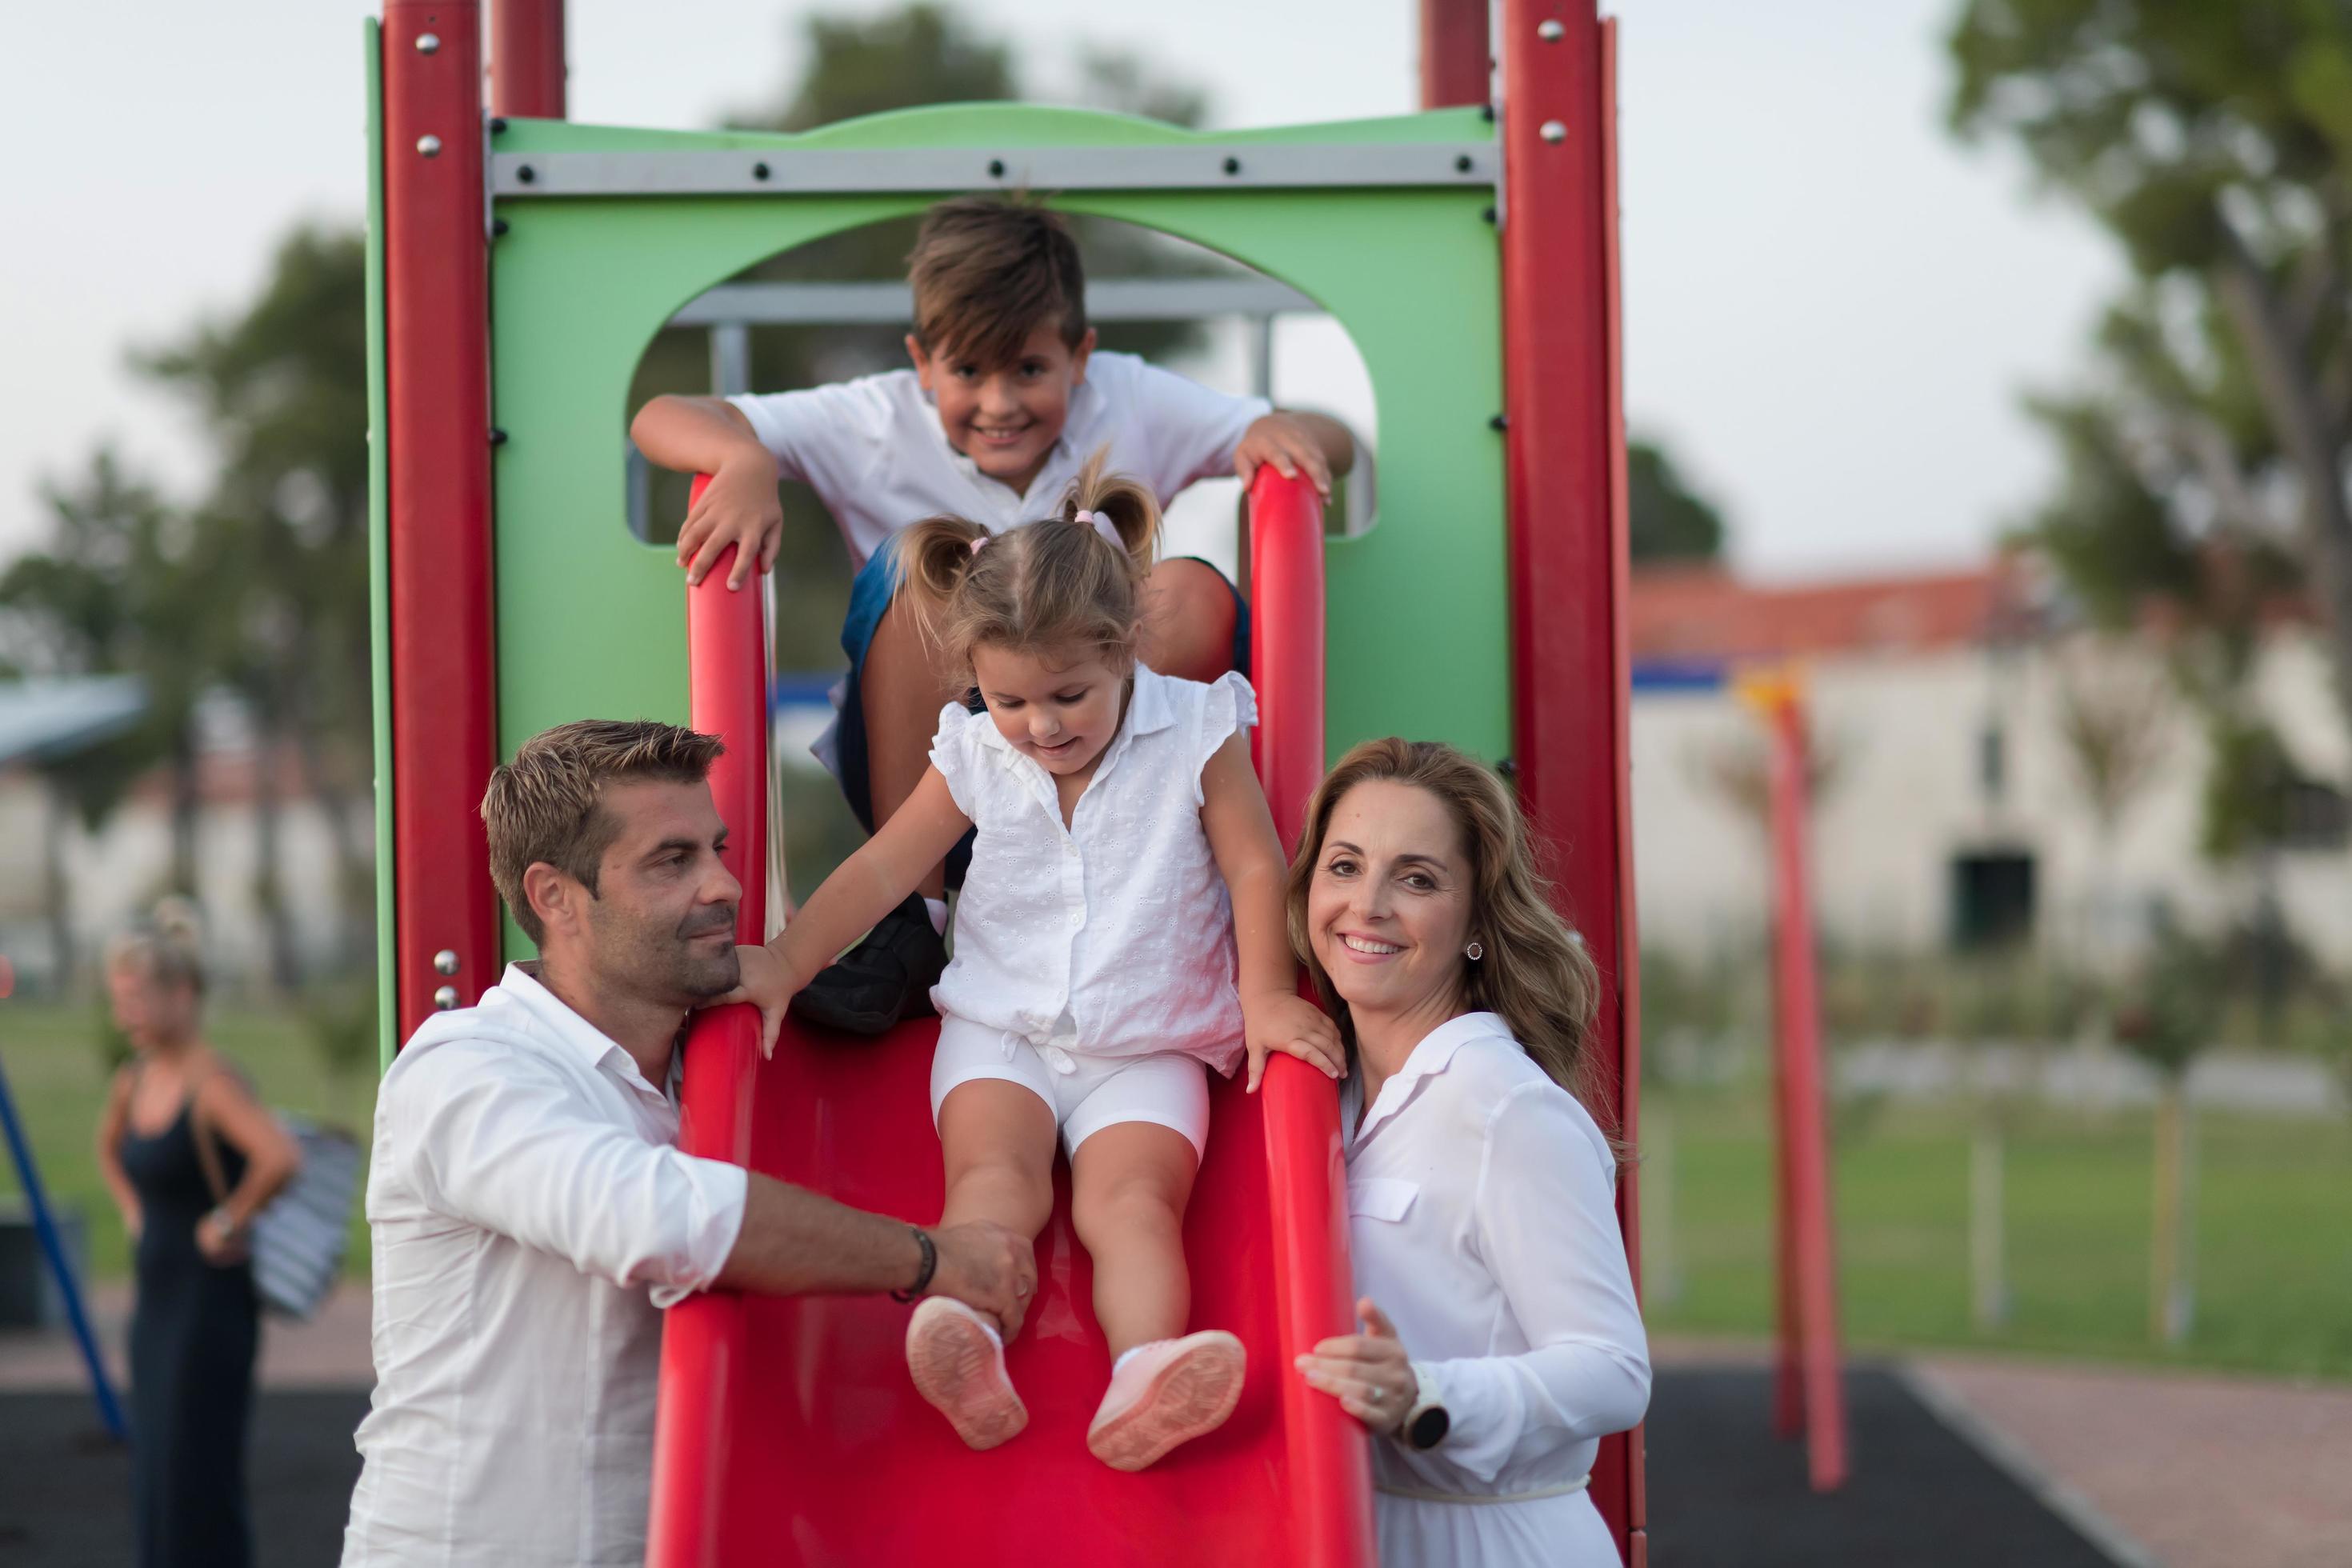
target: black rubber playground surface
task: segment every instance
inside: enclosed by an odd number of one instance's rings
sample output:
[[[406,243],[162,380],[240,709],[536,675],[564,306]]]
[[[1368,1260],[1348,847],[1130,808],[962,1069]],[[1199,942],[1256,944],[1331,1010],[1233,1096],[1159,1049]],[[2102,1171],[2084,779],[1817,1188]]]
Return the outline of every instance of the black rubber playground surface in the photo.
[[[1802,1448],[1769,1436],[1767,1374],[1758,1371],[1675,1368],[1659,1376],[1648,1426],[1652,1563],[1657,1568],[1772,1568],[1780,1564],[1883,1563],[1906,1568],[2107,1568],[2108,1559],[1930,1413],[1893,1373],[1868,1367],[1852,1372],[1847,1384],[1855,1474],[1842,1494],[1817,1499],[1805,1488]],[[123,1453],[102,1440],[89,1400],[76,1394],[0,1394],[0,1563],[14,1568],[101,1568],[131,1561]],[[349,1492],[359,1468],[350,1435],[367,1406],[363,1392],[266,1393],[257,1407],[250,1467],[259,1568],[316,1568],[337,1561]]]

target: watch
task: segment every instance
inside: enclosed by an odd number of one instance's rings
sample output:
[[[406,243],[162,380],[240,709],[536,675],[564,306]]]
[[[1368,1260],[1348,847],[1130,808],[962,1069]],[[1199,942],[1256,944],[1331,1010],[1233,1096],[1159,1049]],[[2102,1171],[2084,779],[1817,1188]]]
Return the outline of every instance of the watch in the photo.
[[[1450,1429],[1450,1416],[1441,1399],[1441,1391],[1434,1374],[1424,1363],[1413,1363],[1411,1367],[1417,1385],[1414,1403],[1407,1412],[1399,1429],[1399,1437],[1407,1447],[1419,1452],[1433,1449],[1444,1441]]]

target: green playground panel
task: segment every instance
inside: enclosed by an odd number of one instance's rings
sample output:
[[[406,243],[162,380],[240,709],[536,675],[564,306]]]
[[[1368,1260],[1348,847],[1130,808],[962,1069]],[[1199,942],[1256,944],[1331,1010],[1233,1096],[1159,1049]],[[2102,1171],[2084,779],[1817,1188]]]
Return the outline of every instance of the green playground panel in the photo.
[[[1508,752],[1509,712],[1502,438],[1490,425],[1502,399],[1498,249],[1483,187],[1047,193],[1056,205],[1162,230],[1223,253],[1313,298],[1349,331],[1367,367],[1379,410],[1381,520],[1370,534],[1328,549],[1328,738],[1331,753],[1376,733],[1446,739],[1493,760]],[[584,716],[687,718],[683,583],[668,550],[634,540],[625,523],[624,451],[627,387],[647,343],[680,305],[761,259],[833,233],[915,213],[935,197],[898,194],[500,198],[491,273],[493,420],[508,437],[494,454],[499,732],[505,752],[547,726]],[[1211,140],[1154,122],[1081,110],[985,104],[915,110],[850,121],[800,135],[664,132],[539,121],[512,121],[494,143],[499,153],[1142,145]],[[1475,110],[1215,135],[1218,143],[1463,142],[1492,134]],[[529,951],[510,927],[509,951]]]

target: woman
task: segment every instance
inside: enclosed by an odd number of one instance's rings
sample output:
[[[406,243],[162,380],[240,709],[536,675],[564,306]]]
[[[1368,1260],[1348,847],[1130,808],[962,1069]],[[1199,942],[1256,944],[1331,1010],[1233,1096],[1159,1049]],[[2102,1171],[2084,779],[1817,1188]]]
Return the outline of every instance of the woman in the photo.
[[[97,1139],[100,1169],[134,1244],[136,1292],[131,1336],[134,1522],[142,1567],[235,1568],[252,1560],[244,1476],[245,1439],[258,1331],[257,1301],[247,1258],[247,1226],[299,1167],[299,1149],[236,1075],[199,1037],[203,981],[192,910],[168,900],[148,924],[110,945],[106,972],[115,1023],[133,1047],[134,1057],[117,1073]]]
[[[1298,1367],[1374,1433],[1377,1519],[1383,1565],[1616,1564],[1615,1544],[1586,1489],[1599,1438],[1638,1424],[1650,1390],[1646,1344],[1614,1210],[1615,1152],[1580,1100],[1598,979],[1581,945],[1547,902],[1515,801],[1496,775],[1447,746],[1385,739],[1353,748],[1317,791],[1287,889],[1292,939],[1350,1046],[1354,1069],[1342,1092],[1353,1255],[1365,1333],[1325,1341]]]

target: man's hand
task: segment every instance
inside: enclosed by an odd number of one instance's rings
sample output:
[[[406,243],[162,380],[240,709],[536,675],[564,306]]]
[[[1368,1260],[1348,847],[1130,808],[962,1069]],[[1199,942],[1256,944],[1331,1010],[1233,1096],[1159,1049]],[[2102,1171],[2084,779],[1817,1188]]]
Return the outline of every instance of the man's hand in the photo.
[[[994,1318],[1004,1339],[1010,1342],[1017,1333],[1035,1290],[1036,1274],[1034,1243],[992,1222],[976,1221],[929,1232],[938,1254],[937,1267],[926,1294],[949,1296]]]
[[[1346,1072],[1345,1051],[1338,1027],[1318,1007],[1294,994],[1275,992],[1243,1002],[1248,1069],[1245,1089],[1254,1094],[1261,1083],[1269,1054],[1277,1050],[1301,1058],[1336,1079]]]
[[[740,970],[739,984],[733,990],[698,1004],[706,1007],[746,1002],[757,1007],[761,1016],[760,1047],[763,1059],[772,1058],[789,1001],[803,984],[770,946],[740,943],[737,948]]]
[[[730,544],[736,547],[736,555],[726,584],[732,592],[751,579],[754,570],[763,574],[772,568],[780,542],[782,522],[774,459],[762,448],[724,463],[711,478],[699,500],[691,508],[677,542],[677,562],[686,569],[689,585],[699,583]]]
[[[1284,478],[1294,478],[1303,471],[1327,500],[1331,493],[1331,468],[1322,445],[1305,423],[1293,415],[1276,410],[1252,423],[1235,450],[1234,470],[1246,488],[1259,467],[1271,464]]]

